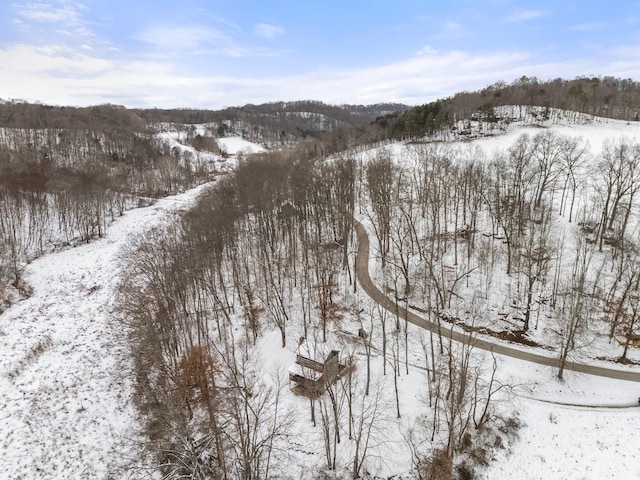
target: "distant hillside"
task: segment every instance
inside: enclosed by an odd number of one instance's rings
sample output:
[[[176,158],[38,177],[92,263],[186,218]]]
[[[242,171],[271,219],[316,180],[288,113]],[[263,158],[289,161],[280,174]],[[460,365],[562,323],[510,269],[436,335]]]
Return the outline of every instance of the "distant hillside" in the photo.
[[[310,137],[319,138],[325,134],[343,128],[356,127],[367,124],[382,116],[404,111],[411,107],[406,105],[391,103],[368,105],[330,105],[316,101],[297,101],[293,102],[276,102],[257,105],[250,104],[240,107],[233,107],[220,110],[175,109],[167,110],[156,109],[135,111],[138,115],[150,123],[169,122],[191,124],[213,124],[219,135],[223,136],[232,134],[241,136],[251,141],[273,146],[281,144],[286,144]]]
[[[137,131],[146,130],[146,122],[134,111],[121,106],[108,104],[86,107],[53,106],[35,103],[29,103],[17,101],[0,102],[0,127],[8,128],[37,129],[47,128],[52,129],[97,129]]]
[[[158,109],[136,110],[147,120],[153,122],[208,123],[229,120],[237,120],[249,118],[281,118],[295,116],[299,118],[322,117],[334,125],[350,125],[355,126],[373,120],[379,116],[395,112],[407,110],[409,106],[401,104],[390,103],[370,105],[331,105],[315,101],[274,102],[257,105],[249,104],[239,107],[232,107],[221,110],[173,109]],[[310,122],[317,126],[318,122]],[[326,124],[324,128],[331,126]]]
[[[630,79],[619,79],[611,77],[580,77],[573,80],[556,79],[544,82],[532,77],[523,76],[510,84],[499,82],[474,92],[461,92],[451,97],[412,108],[402,113],[393,113],[377,119],[375,123],[379,130],[385,130],[391,138],[416,137],[436,134],[442,130],[451,128],[458,120],[482,117],[487,121],[498,121],[495,112],[496,107],[512,105],[537,106],[553,109],[569,110],[601,117],[636,121],[640,119],[640,83]]]
[[[109,104],[82,108],[54,106],[16,102],[0,102],[0,128],[56,128],[149,134],[173,123],[178,130],[190,125],[204,124],[209,132],[219,137],[238,136],[269,148],[290,147],[303,140],[312,141],[320,155],[344,150],[349,147],[390,139],[432,136],[442,139],[453,131],[462,136],[468,131],[459,122],[478,120],[496,126],[505,119],[497,115],[498,107],[511,106],[536,106],[547,110],[564,110],[602,117],[631,121],[640,119],[640,83],[634,80],[609,77],[581,77],[571,80],[556,79],[543,82],[534,77],[523,76],[509,84],[502,81],[473,92],[461,92],[449,97],[415,107],[394,103],[367,105],[330,105],[316,101],[275,102],[256,105],[251,104],[219,110],[184,109],[131,109]]]
[[[330,105],[315,101],[297,101],[293,102],[279,102],[228,108],[221,110],[177,109],[128,109],[121,106],[109,104],[82,108],[13,102],[0,103],[0,127],[11,128],[51,128],[140,132],[150,132],[159,124],[207,124],[210,130],[217,133],[219,137],[228,136],[241,136],[248,140],[274,148],[291,145],[306,138],[324,138],[328,135],[330,143],[335,143],[334,151],[347,143],[340,140],[347,136],[342,130],[369,124],[379,117],[407,110],[409,106],[394,103],[370,105]],[[334,142],[334,137],[340,141]]]

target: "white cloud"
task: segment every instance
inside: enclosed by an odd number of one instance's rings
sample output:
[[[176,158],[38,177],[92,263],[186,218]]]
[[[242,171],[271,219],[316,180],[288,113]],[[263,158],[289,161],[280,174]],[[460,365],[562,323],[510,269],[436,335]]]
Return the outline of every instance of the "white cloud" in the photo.
[[[272,39],[278,37],[284,33],[284,29],[281,27],[265,23],[261,23],[254,27],[254,33],[259,36],[268,39]]]
[[[49,23],[60,23],[75,24],[80,21],[80,11],[85,9],[84,5],[76,2],[63,1],[53,3],[31,3],[14,5],[15,11],[23,18],[34,22]]]
[[[418,57],[419,56],[426,55],[436,55],[439,51],[429,45],[425,45],[421,50],[417,52]]]
[[[136,35],[135,38],[158,48],[173,50],[185,50],[198,48],[204,45],[216,44],[220,45],[225,44],[229,44],[233,41],[227,34],[220,30],[214,28],[196,25],[164,25],[150,28]]]
[[[585,32],[591,32],[603,29],[607,27],[607,24],[603,22],[594,22],[592,23],[586,23],[573,25],[567,28],[568,31]]]
[[[168,61],[166,56],[149,62],[129,59],[121,52],[115,52],[111,58],[79,45],[76,49],[60,46],[38,47],[21,44],[0,49],[0,63],[4,66],[0,81],[0,96],[65,105],[85,105],[105,103],[118,103],[133,107],[180,107],[221,108],[225,106],[281,100],[315,99],[333,103],[373,103],[391,101],[418,104],[449,96],[462,90],[475,90],[500,80],[510,81],[523,75],[534,76],[543,79],[560,77],[572,78],[578,75],[608,75],[639,78],[640,74],[640,55],[633,45],[603,51],[591,57],[565,62],[537,63],[529,52],[497,51],[479,54],[456,50],[436,50],[427,46],[410,58],[372,68],[332,69],[313,71],[297,75],[284,75],[261,78],[253,71],[243,76],[192,76],[181,73],[184,69],[182,65]]]
[[[65,46],[36,47],[22,44],[17,44],[0,50],[0,64],[9,65],[0,77],[0,91],[4,98],[15,98],[61,105],[88,105],[108,102],[115,97],[127,98],[131,105],[144,104],[146,98],[160,91],[165,78],[172,84],[172,65],[168,63],[129,61],[117,61],[94,56],[81,47],[82,51],[71,49]],[[171,88],[162,93],[170,96]]]
[[[58,0],[51,3],[36,3],[18,4],[12,5],[13,9],[20,18],[16,18],[12,19],[13,25],[22,31],[27,31],[31,28],[47,28],[47,24],[55,24],[60,26],[52,31],[56,33],[71,36],[84,36],[88,37],[93,35],[89,27],[89,23],[83,16],[83,12],[87,8],[82,4],[77,2],[66,0]]]
[[[73,76],[79,78],[96,75],[113,68],[114,63],[108,60],[88,55],[64,46],[55,45],[38,47],[22,44],[18,44],[0,51],[0,64],[12,65],[5,70],[6,75],[32,75],[45,77],[49,75],[61,77]]]
[[[188,77],[179,74],[177,68],[166,62],[143,62],[111,61],[94,56],[87,50],[73,51],[63,47],[36,48],[25,45],[17,45],[9,49],[0,50],[0,64],[11,65],[0,79],[0,91],[12,98],[23,98],[61,104],[125,103],[130,106],[172,106],[217,107],[277,100],[304,99],[317,99],[337,103],[372,103],[390,100],[419,103],[429,99],[454,93],[457,89],[477,87],[496,80],[496,72],[513,69],[515,78],[520,70],[510,66],[525,59],[525,55],[500,53],[476,57],[464,52],[439,52],[425,47],[422,54],[405,61],[368,69],[316,71],[301,75],[264,78],[244,77]]]
[[[446,21],[444,24],[445,29],[450,32],[458,32],[462,30],[463,30],[463,25],[457,22],[453,21]]]
[[[178,52],[199,55],[212,55],[239,58],[257,56],[277,56],[276,53],[261,45],[242,44],[234,38],[234,32],[221,28],[198,25],[163,25],[150,28],[137,34],[134,38],[150,45],[165,55]]]
[[[547,12],[539,10],[518,10],[507,17],[507,20],[511,22],[521,22],[533,20],[547,15]]]
[[[39,3],[19,6],[16,13],[28,20],[39,22],[59,22],[72,21],[76,19],[76,14],[75,10],[66,7],[60,8],[54,8],[49,4],[40,4]]]

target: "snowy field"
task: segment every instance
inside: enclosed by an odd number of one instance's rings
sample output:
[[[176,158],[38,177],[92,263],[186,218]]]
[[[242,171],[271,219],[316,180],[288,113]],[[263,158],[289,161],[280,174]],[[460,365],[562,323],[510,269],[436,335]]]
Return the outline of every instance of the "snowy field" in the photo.
[[[630,140],[640,141],[640,122],[628,122],[619,120],[599,118],[584,124],[561,123],[553,124],[544,124],[557,134],[569,137],[581,137],[588,142],[592,154],[597,154],[601,152],[604,141],[624,137]],[[504,150],[514,144],[518,136],[524,133],[532,137],[544,130],[539,127],[531,126],[521,126],[515,125],[503,134],[476,139],[471,144],[480,146],[489,157],[497,150]]]
[[[160,125],[157,137],[163,143],[173,152],[177,152],[182,160],[206,166],[210,169],[220,172],[228,172],[236,168],[238,155],[248,155],[256,153],[262,153],[267,150],[262,146],[244,139],[238,136],[224,137],[216,137],[215,141],[220,149],[220,154],[204,151],[200,151],[188,144],[186,131],[177,129],[170,125]],[[203,125],[196,125],[194,134],[212,138],[212,133]]]
[[[217,138],[217,142],[221,149],[230,155],[236,155],[241,153],[245,155],[248,155],[256,153],[262,153],[266,151],[263,147],[240,137],[235,136],[233,137],[223,137]]]
[[[539,366],[510,358],[499,357],[499,372],[502,380],[516,385],[513,397],[509,403],[501,406],[515,409],[522,424],[518,439],[510,450],[497,450],[494,460],[482,477],[487,480],[500,479],[555,480],[626,480],[638,477],[640,434],[637,428],[637,420],[640,415],[638,400],[640,393],[640,383],[611,380],[568,371],[564,382],[557,381],[557,370],[550,367]]]
[[[33,288],[33,295],[15,305],[0,316],[0,449],[0,479],[29,479],[43,478],[74,479],[145,478],[137,468],[126,473],[131,464],[139,465],[139,425],[132,399],[131,364],[127,349],[126,330],[111,316],[115,291],[119,278],[119,263],[123,249],[133,236],[142,234],[179,211],[187,208],[201,189],[196,189],[178,196],[165,198],[151,206],[127,212],[110,226],[107,237],[39,258],[28,266],[25,273],[26,280]]]

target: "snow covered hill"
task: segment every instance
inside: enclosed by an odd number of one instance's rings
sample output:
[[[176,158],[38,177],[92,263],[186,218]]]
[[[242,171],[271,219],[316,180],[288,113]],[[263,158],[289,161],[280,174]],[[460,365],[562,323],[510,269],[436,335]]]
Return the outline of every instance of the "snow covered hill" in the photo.
[[[129,211],[111,225],[105,238],[47,255],[32,262],[26,270],[26,280],[33,288],[33,295],[0,315],[0,445],[4,451],[0,459],[0,479],[148,478],[140,453],[140,424],[133,403],[132,368],[128,354],[126,329],[113,316],[115,289],[119,279],[121,257],[130,240],[188,208],[204,186],[177,196],[166,198],[149,207]],[[635,477],[640,453],[636,424],[640,384],[572,374],[562,383],[557,380],[554,369],[498,356],[499,380],[514,386],[512,395],[500,399],[500,409],[515,411],[522,426],[513,445],[496,446],[487,468],[478,475],[488,480],[508,478],[545,479],[623,480]],[[380,459],[380,475],[406,474],[411,457],[399,433],[422,409],[418,381],[425,372],[415,365],[399,381],[403,419],[389,425],[388,439],[400,440],[388,448],[392,453]],[[560,134],[585,137],[594,153],[598,152],[607,138],[624,136],[640,140],[640,125],[635,123],[596,120],[578,125],[567,121],[544,124]],[[482,147],[487,154],[509,147],[521,133],[536,134],[540,127],[511,125],[503,134],[477,139],[470,144]],[[264,335],[258,347],[266,358],[288,364],[295,358],[293,351],[280,348],[278,333]],[[217,140],[229,154],[259,151],[255,145],[236,137]],[[302,477],[310,457],[320,464],[322,460],[305,453],[302,445],[299,452],[287,452],[301,463],[290,467]],[[172,146],[184,152],[192,151],[178,137],[166,131],[163,138]],[[411,329],[415,362],[420,358],[419,330]],[[290,397],[286,403],[306,409],[307,401]],[[400,154],[405,145],[393,144],[388,151]],[[302,443],[305,432],[301,421],[298,427]]]
[[[26,270],[26,279],[33,288],[33,295],[15,305],[0,316],[0,445],[4,453],[0,458],[0,479],[80,479],[139,478],[144,476],[139,469],[139,424],[132,401],[132,372],[128,353],[126,328],[113,319],[112,311],[121,255],[131,238],[144,233],[180,210],[186,209],[204,186],[181,195],[165,198],[148,207],[130,211],[113,223],[106,238],[44,256],[31,263]],[[129,471],[132,463],[137,468]]]
[[[485,479],[519,478],[531,480],[556,479],[571,479],[594,480],[602,479],[623,480],[638,477],[640,434],[635,426],[639,411],[640,384],[592,377],[580,374],[572,374],[563,382],[558,381],[552,368],[538,367],[511,359],[500,359],[500,368],[503,379],[517,384],[515,403],[523,426],[512,450],[497,456],[483,475]],[[561,118],[541,123],[556,133],[570,137],[581,137],[588,141],[591,155],[598,156],[605,141],[624,137],[633,142],[640,142],[640,123],[590,117],[583,119],[578,123]],[[512,145],[520,134],[526,133],[532,136],[541,131],[539,126],[515,126],[504,134],[479,139],[472,143],[481,147],[490,155],[496,150],[503,150]]]
[[[219,137],[217,141],[221,149],[229,155],[236,155],[240,153],[246,155],[256,153],[262,153],[266,151],[262,146],[244,139],[241,137]]]

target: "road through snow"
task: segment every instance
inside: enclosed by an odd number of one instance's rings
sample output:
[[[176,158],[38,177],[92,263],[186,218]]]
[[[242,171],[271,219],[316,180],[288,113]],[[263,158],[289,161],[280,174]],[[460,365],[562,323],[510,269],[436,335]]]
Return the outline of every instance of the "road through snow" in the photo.
[[[356,260],[356,275],[364,291],[377,303],[392,313],[396,311],[396,304],[379,289],[372,281],[369,272],[369,241],[367,231],[362,224],[354,220],[354,226],[358,240],[358,250]],[[559,360],[555,357],[535,353],[508,346],[493,340],[489,337],[477,335],[472,340],[472,346],[485,350],[526,361],[548,366],[557,367]],[[640,371],[621,368],[612,368],[604,366],[589,365],[575,362],[567,362],[564,369],[614,379],[640,382]],[[427,330],[437,331],[438,326],[410,311],[400,308],[399,315],[410,323]],[[442,325],[441,328],[444,334],[459,342],[468,342],[468,335],[462,332],[451,329],[448,325]]]
[[[120,272],[119,265],[123,250],[132,237],[143,233],[171,217],[171,213],[188,207],[204,186],[182,194],[160,200],[152,206],[129,211],[110,226],[106,237],[87,244],[46,255],[32,262],[26,269],[25,278],[33,288],[33,296],[16,304],[0,316],[0,444],[3,453],[0,457],[0,478],[22,479],[119,478],[139,478],[141,472],[127,471],[132,462],[139,463],[138,443],[140,426],[132,400],[132,369],[127,349],[126,330],[113,316],[114,298]]]

